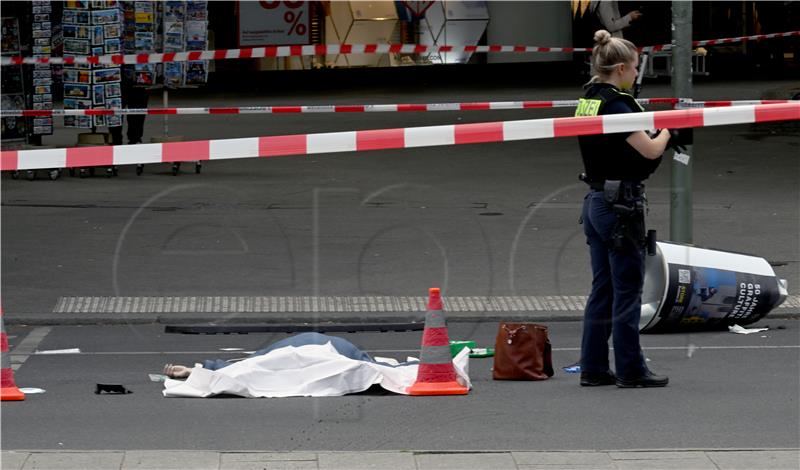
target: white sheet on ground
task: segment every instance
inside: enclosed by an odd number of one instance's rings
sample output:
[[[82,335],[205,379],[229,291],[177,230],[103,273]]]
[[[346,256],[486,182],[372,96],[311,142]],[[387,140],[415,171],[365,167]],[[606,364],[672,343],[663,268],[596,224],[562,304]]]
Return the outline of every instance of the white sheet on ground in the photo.
[[[364,391],[374,384],[379,384],[386,390],[400,394],[407,394],[406,389],[416,381],[418,362],[394,367],[365,361],[354,360],[339,354],[331,344],[321,345],[310,344],[297,347],[290,346],[278,349],[266,354],[245,359],[215,371],[196,366],[185,381],[166,379],[163,393],[165,397],[208,397],[220,394],[229,394],[252,398],[268,397],[312,396],[316,397],[337,396]],[[468,372],[469,348],[464,348],[453,360],[459,383],[471,388]]]

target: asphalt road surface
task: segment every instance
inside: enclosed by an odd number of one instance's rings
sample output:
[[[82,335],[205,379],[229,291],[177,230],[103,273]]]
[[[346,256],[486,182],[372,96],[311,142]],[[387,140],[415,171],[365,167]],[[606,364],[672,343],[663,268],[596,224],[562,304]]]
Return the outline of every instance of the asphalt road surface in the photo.
[[[238,450],[513,449],[796,448],[799,440],[798,320],[766,318],[770,332],[745,336],[724,332],[647,336],[643,340],[654,371],[670,375],[670,387],[652,390],[585,389],[560,369],[578,360],[580,324],[565,322],[550,323],[557,375],[547,382],[492,382],[489,358],[470,362],[475,388],[467,397],[406,398],[377,391],[339,398],[235,399],[166,399],[146,374],[159,372],[164,363],[232,356],[218,350],[224,347],[256,348],[283,335],[205,336],[164,335],[162,325],[135,325],[115,309],[58,309],[66,298],[169,297],[424,296],[430,286],[440,286],[445,296],[586,296],[590,285],[588,254],[577,220],[586,187],[576,179],[582,168],[575,138],[532,141],[206,163],[199,175],[188,165],[174,178],[167,164],[147,166],[141,177],[125,166],[116,178],[12,180],[2,175],[2,299],[19,386],[44,388],[46,393],[2,405],[3,449],[183,449]],[[800,129],[796,122],[697,129],[693,156],[694,244],[766,257],[794,295],[799,282]],[[169,132],[188,140],[384,128],[567,116],[571,109],[550,110],[314,115],[171,116]],[[170,105],[191,106],[482,101],[575,98],[580,86],[490,88],[413,82],[408,87],[343,89],[264,95],[236,91],[222,95],[176,94]],[[418,353],[420,332],[343,335],[367,351],[401,359]],[[785,81],[696,84],[696,99],[761,99],[767,90],[797,85]],[[669,165],[664,163],[648,184],[650,226],[669,239]],[[493,344],[496,322],[452,324],[451,339],[476,339],[481,346]],[[135,392],[124,396],[94,395],[95,383],[121,383]],[[60,129],[46,144],[74,145],[77,132]],[[145,140],[163,132],[163,120],[147,118]],[[80,347],[80,355],[36,355],[35,351]],[[645,97],[670,96],[669,86],[648,86]],[[71,321],[119,323],[114,326],[64,326]],[[50,325],[31,325],[38,317],[49,318]],[[220,320],[236,316],[229,310],[217,312]],[[324,311],[308,317],[308,321],[324,319]],[[182,319],[165,312],[162,322]]]
[[[800,373],[797,368],[800,338],[798,321],[766,319],[758,324],[772,327],[768,332],[746,335],[718,332],[642,336],[651,369],[670,376],[669,387],[657,389],[580,388],[577,376],[561,370],[579,358],[580,323],[549,323],[556,376],[544,382],[492,381],[490,370],[492,359],[471,359],[469,367],[474,389],[465,397],[404,397],[374,388],[360,394],[341,397],[255,399],[233,398],[190,399],[162,397],[162,384],[149,381],[148,373],[158,373],[165,362],[190,364],[203,359],[237,357],[240,353],[222,352],[220,348],[240,347],[249,350],[282,338],[286,335],[164,335],[163,325],[10,327],[12,359],[22,365],[15,374],[18,386],[45,388],[44,394],[29,395],[25,401],[2,403],[3,449],[70,449],[337,450],[425,449],[432,450],[520,450],[794,448],[800,439]],[[421,332],[340,334],[374,355],[399,358],[418,355]],[[450,324],[450,339],[474,339],[480,347],[493,344],[498,324],[493,322]],[[95,383],[119,383],[135,392],[127,395],[94,395]],[[80,347],[81,354],[43,355],[32,352]]]

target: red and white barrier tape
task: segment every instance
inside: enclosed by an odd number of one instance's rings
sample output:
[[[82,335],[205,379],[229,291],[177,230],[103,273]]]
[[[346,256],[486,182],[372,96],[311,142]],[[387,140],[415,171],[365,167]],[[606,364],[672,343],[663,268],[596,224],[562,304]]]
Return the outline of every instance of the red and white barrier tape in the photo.
[[[112,109],[65,109],[43,110],[0,110],[0,116],[4,117],[9,116],[44,117],[55,116],[144,115],[197,115],[220,114],[263,114],[296,113],[410,112],[443,111],[500,110],[569,107],[577,107],[578,100],[552,100],[550,101],[521,101],[409,104],[329,105],[291,106],[256,106],[234,107],[190,108]],[[641,104],[676,104],[679,100],[675,98],[650,98],[637,100]]]
[[[41,57],[24,57],[20,56],[4,57],[0,60],[0,65],[29,64],[135,64],[254,58],[351,54],[379,54],[392,53],[399,54],[462,53],[503,53],[590,52],[591,48],[527,46],[521,45],[432,45],[410,44],[336,44],[328,45],[271,46],[250,48],[166,53],[138,54],[62,57],[47,56]],[[800,36],[800,30],[769,34],[697,41],[692,42],[693,47],[726,44],[793,36]],[[643,52],[654,52],[671,49],[671,43],[638,48]]]
[[[237,49],[141,54],[111,54],[96,56],[62,57],[47,56],[43,57],[31,57],[13,56],[0,59],[1,65],[45,63],[44,64],[137,64],[232,59],[240,59],[274,57],[313,56],[318,55],[381,54],[391,53],[398,54],[422,54],[452,52],[461,53],[511,52],[515,53],[536,52],[585,52],[591,50],[586,48],[566,48],[527,46],[506,46],[438,45],[402,44],[334,44],[324,45],[271,46]]]
[[[578,100],[553,100],[547,101],[468,102],[464,103],[391,104],[349,105],[263,106],[192,108],[164,108],[88,109],[20,110],[0,110],[0,117],[20,116],[25,117],[79,116],[123,115],[205,115],[228,114],[270,114],[293,113],[347,113],[378,112],[419,112],[442,111],[502,110],[571,107],[577,106]],[[669,104],[687,108],[722,107],[746,105],[787,103],[792,100],[726,100],[702,101],[682,100],[675,98],[650,98],[636,100],[642,105],[660,104]]]
[[[18,170],[117,165],[282,156],[393,149],[523,140],[636,131],[657,128],[685,128],[774,121],[800,120],[800,101],[782,104],[756,105],[702,109],[690,109],[610,115],[591,117],[556,118],[418,127],[291,135],[165,143],[33,150],[5,151],[0,152],[0,170]]]
[[[690,100],[680,100],[676,104],[678,108],[704,108],[725,107],[749,105],[774,104],[790,103],[794,100],[716,100],[696,101]]]
[[[788,31],[790,32],[775,33],[760,35],[747,36],[728,38],[707,40],[693,41],[692,44],[693,47],[705,46],[736,43],[776,38],[781,37],[800,36],[800,31]]]

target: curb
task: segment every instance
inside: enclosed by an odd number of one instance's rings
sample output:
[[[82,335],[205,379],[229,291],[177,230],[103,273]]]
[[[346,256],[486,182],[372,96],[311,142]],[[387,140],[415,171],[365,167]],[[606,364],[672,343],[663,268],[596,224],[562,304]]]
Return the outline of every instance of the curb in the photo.
[[[629,453],[650,452],[654,453],[671,452],[773,452],[800,451],[800,448],[790,447],[722,447],[718,448],[710,447],[686,447],[684,448],[635,448],[613,449],[544,449],[540,450],[520,449],[397,449],[366,450],[362,451],[346,450],[331,450],[317,449],[288,451],[284,450],[268,450],[256,451],[244,449],[228,449],[224,450],[210,449],[201,451],[224,454],[243,453],[253,454],[334,453],[347,453],[374,454],[397,453],[432,454],[490,454],[516,452],[569,453]],[[97,453],[120,452],[151,452],[155,453],[168,452],[196,452],[198,449],[77,449],[20,448],[16,449],[3,449],[4,452],[55,453]]]

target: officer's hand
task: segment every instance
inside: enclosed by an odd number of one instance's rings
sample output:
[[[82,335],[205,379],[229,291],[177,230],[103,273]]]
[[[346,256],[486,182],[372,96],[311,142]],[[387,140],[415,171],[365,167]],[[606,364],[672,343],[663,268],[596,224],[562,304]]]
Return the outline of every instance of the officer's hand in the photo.
[[[669,129],[670,139],[668,145],[671,148],[676,152],[684,153],[687,149],[681,142],[680,134],[678,129]]]
[[[641,18],[642,14],[640,11],[636,10],[635,10],[628,13],[630,20],[631,21],[635,21]]]
[[[660,129],[656,129],[645,131],[651,139],[660,139],[664,138],[668,141],[670,140],[671,136],[669,129],[664,128]]]

